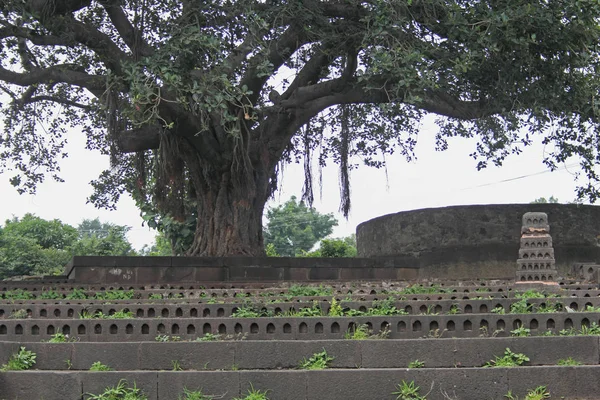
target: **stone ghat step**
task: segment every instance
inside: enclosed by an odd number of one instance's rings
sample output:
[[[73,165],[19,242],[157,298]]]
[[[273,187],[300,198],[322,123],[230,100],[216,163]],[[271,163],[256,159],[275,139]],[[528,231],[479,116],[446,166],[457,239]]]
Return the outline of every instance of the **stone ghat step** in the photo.
[[[182,318],[231,317],[237,312],[246,309],[266,315],[276,315],[296,313],[303,308],[318,308],[325,317],[330,314],[332,305],[329,299],[325,301],[316,301],[265,303],[231,303],[219,304],[197,303],[193,304],[145,303],[134,303],[102,304],[98,301],[81,304],[48,304],[38,303],[0,304],[0,319],[31,319],[46,318],[50,319],[71,318],[79,319],[83,314],[94,315],[100,313],[104,315],[112,315],[118,312],[131,312],[133,317],[140,318]],[[464,314],[496,312],[501,309],[505,313],[510,313],[512,305],[522,300],[513,298],[499,299],[465,300],[404,300],[384,303],[386,308],[392,306],[404,313],[415,315],[442,314]],[[584,297],[574,298],[565,298],[545,298],[527,299],[526,302],[534,312],[543,307],[566,311],[566,306],[575,311],[585,311],[589,308],[600,309],[600,297],[588,298]],[[380,307],[381,301],[340,301],[339,305],[346,314],[351,310],[367,312],[369,308]]]
[[[148,400],[177,400],[183,393],[184,388],[195,390],[202,389],[204,394],[213,395],[216,399],[230,400],[236,397],[244,397],[250,389],[266,391],[270,400],[373,400],[397,399],[397,395],[392,394],[402,382],[412,382],[419,387],[421,396],[427,394],[427,400],[471,400],[504,399],[509,391],[523,399],[527,391],[541,385],[546,386],[552,398],[569,400],[600,399],[600,382],[597,378],[600,371],[599,366],[553,367],[495,368],[404,369],[359,369],[349,370],[329,369],[317,371],[228,371],[130,372],[33,371],[0,373],[0,399],[57,400],[71,400],[88,398],[87,393],[100,394],[108,387],[117,385],[119,381],[126,380],[127,384],[139,388],[148,396]]]
[[[412,284],[408,282],[349,282],[341,284],[336,282],[330,282],[324,281],[319,284],[305,285],[301,283],[295,283],[283,285],[271,284],[263,284],[252,286],[241,285],[221,288],[208,286],[200,284],[172,285],[83,285],[79,284],[67,285],[32,285],[28,284],[14,285],[5,283],[0,288],[0,294],[13,291],[43,292],[52,291],[63,293],[70,293],[75,290],[82,291],[93,295],[97,292],[112,291],[127,291],[132,290],[136,292],[166,293],[178,294],[187,291],[203,291],[208,294],[225,294],[232,296],[236,293],[255,295],[268,292],[276,292],[285,293],[292,285],[317,288],[322,287],[332,289],[334,293],[341,294],[355,293],[362,294],[373,294],[395,292],[405,292],[412,293],[416,291],[459,292],[495,292],[524,291],[530,288],[549,291],[564,290],[598,290],[598,284],[562,284],[558,286],[529,284],[525,285],[521,284],[481,285],[446,283],[448,284]]]
[[[301,361],[325,350],[328,356],[333,357],[329,367],[343,369],[368,368],[407,368],[411,362],[417,361],[423,362],[425,368],[481,367],[497,357],[503,356],[507,347],[514,353],[521,353],[529,357],[528,366],[557,365],[560,360],[572,359],[583,365],[597,365],[599,361],[599,336],[570,336],[566,337],[531,337],[455,339],[437,340],[425,339],[403,340],[363,340],[257,341],[245,340],[239,341],[158,343],[154,342],[106,343],[73,343],[0,342],[0,365],[7,363],[10,356],[18,352],[21,346],[37,354],[35,370],[88,370],[94,362],[99,362],[115,370],[172,370],[175,362],[182,370],[199,370],[298,369]]]
[[[236,304],[248,302],[281,302],[294,301],[298,302],[307,301],[330,301],[334,297],[339,300],[350,299],[360,301],[382,300],[392,297],[402,300],[453,300],[516,298],[524,292],[488,292],[484,293],[472,292],[470,293],[440,293],[404,295],[400,294],[382,293],[378,295],[350,294],[341,295],[333,294],[314,296],[278,296],[230,297],[206,296],[199,293],[178,293],[168,294],[163,298],[150,298],[150,295],[140,296],[127,299],[106,299],[90,298],[86,299],[68,298],[49,299],[35,298],[26,299],[22,298],[0,299],[0,304],[96,304],[104,302],[109,302],[117,304],[165,303],[181,304],[190,303],[194,304],[211,303],[232,303]],[[600,297],[600,290],[586,290],[584,291],[560,291],[556,293],[546,293],[550,295],[554,295],[564,298]]]
[[[0,320],[0,340],[17,342],[30,341],[46,341],[59,332],[83,342],[154,341],[163,336],[163,340],[195,340],[208,334],[263,340],[293,340],[340,339],[350,332],[363,325],[379,335],[383,330],[390,339],[402,339],[497,336],[509,336],[512,330],[529,329],[531,335],[555,335],[564,330],[573,334],[599,334],[600,313],[591,313],[513,314],[417,315],[399,316],[329,317],[216,318],[144,318],[108,320],[104,319],[81,320],[73,319],[46,319]]]
[[[353,289],[362,290],[374,288],[376,289],[401,290],[408,287],[432,287],[448,289],[468,289],[473,290],[491,288],[503,288],[513,286],[513,280],[496,281],[454,281],[448,280],[433,283],[429,281],[424,282],[406,281],[362,281],[358,280],[341,282],[323,280],[319,282],[296,282],[292,281],[282,282],[245,282],[241,281],[233,283],[229,282],[191,282],[167,284],[135,284],[117,283],[113,284],[99,283],[92,283],[84,284],[73,281],[61,283],[38,281],[34,282],[22,281],[0,281],[0,292],[15,290],[28,290],[32,291],[51,290],[71,291],[76,289],[81,290],[197,290],[201,289],[219,291],[234,290],[247,290],[252,291],[284,289],[297,285],[312,287],[324,286],[339,289]],[[565,281],[559,286],[569,288],[598,288],[593,284],[584,284],[576,282]],[[546,287],[549,285],[536,285],[540,287]]]

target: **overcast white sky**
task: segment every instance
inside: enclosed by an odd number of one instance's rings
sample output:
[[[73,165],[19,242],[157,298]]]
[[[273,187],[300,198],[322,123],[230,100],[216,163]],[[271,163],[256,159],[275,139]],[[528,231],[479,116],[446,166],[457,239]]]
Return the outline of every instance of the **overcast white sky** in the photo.
[[[355,232],[357,224],[382,215],[421,208],[472,204],[527,203],[539,197],[555,196],[562,202],[574,200],[574,177],[577,167],[563,168],[554,172],[548,172],[542,162],[545,148],[540,144],[528,148],[520,155],[509,158],[501,168],[490,167],[479,172],[475,169],[476,162],[468,156],[474,149],[476,142],[472,140],[457,139],[450,142],[450,149],[444,152],[434,152],[434,136],[436,129],[432,118],[427,118],[421,130],[416,150],[417,160],[408,164],[400,155],[388,158],[388,181],[384,171],[365,167],[351,172],[352,211],[347,221],[338,213],[339,203],[338,171],[335,165],[324,170],[323,199],[315,192],[315,207],[322,213],[334,212],[340,221],[332,236],[345,236]],[[85,150],[83,133],[71,132],[69,138],[69,158],[62,161],[62,173],[65,183],[47,182],[39,187],[36,196],[19,195],[9,183],[10,172],[0,176],[0,221],[29,212],[46,219],[58,219],[76,226],[82,219],[98,217],[102,220],[132,227],[128,237],[136,249],[152,243],[155,232],[143,226],[138,210],[130,198],[121,199],[116,211],[100,210],[85,202],[92,190],[89,181],[96,178],[108,164],[107,157]],[[303,182],[303,168],[297,164],[285,168],[282,189],[268,205],[283,203],[292,195],[300,196]]]

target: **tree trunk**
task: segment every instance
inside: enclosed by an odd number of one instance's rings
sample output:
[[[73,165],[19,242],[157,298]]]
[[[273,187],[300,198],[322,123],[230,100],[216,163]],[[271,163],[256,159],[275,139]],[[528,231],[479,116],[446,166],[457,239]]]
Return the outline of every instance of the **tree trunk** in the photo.
[[[264,256],[264,248],[262,226],[262,219],[264,207],[268,196],[268,180],[260,174],[253,173],[254,179],[250,182],[245,182],[232,178],[231,172],[224,172],[215,177],[214,182],[207,182],[207,177],[203,176],[196,179],[196,195],[198,203],[197,209],[198,215],[194,241],[188,252],[189,256],[229,256],[233,255]],[[199,185],[202,189],[198,190]]]

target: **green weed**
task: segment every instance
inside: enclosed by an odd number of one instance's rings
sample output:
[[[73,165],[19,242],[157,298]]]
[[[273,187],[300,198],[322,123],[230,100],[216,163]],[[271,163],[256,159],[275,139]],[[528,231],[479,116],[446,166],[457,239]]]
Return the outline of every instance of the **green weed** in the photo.
[[[57,333],[53,335],[52,335],[50,339],[46,342],[51,343],[64,343],[73,342],[77,341],[77,338],[70,338],[69,336],[62,333]]]
[[[558,360],[557,365],[562,366],[577,366],[582,365],[582,363],[576,360],[571,357],[567,357],[569,358]]]
[[[420,388],[415,385],[414,381],[407,382],[402,380],[402,383],[397,385],[397,391],[391,393],[397,396],[395,400],[426,400],[426,396],[420,395]]]
[[[201,390],[192,391],[184,387],[183,392],[183,397],[181,394],[178,398],[178,400],[212,400],[216,397],[215,396],[207,395],[203,394]]]
[[[33,351],[29,351],[24,347],[20,347],[19,352],[12,355],[8,361],[8,363],[1,366],[0,371],[13,371],[26,370],[30,369],[35,365],[36,361],[36,355]]]
[[[95,361],[91,366],[89,370],[92,371],[100,372],[103,371],[114,371],[114,369],[108,366],[103,364],[99,361]]]
[[[388,325],[377,334],[374,334],[367,324],[361,324],[353,330],[349,330],[345,333],[344,338],[350,340],[357,340],[380,339],[387,339],[390,333]]]
[[[13,310],[9,316],[8,318],[11,319],[25,319],[29,317],[27,310],[23,309],[18,309],[20,310]]]
[[[65,299],[87,299],[88,297],[85,291],[81,289],[73,289],[70,293],[65,296]]]
[[[340,303],[334,298],[332,298],[331,304],[328,315],[331,316],[342,316],[344,315],[343,308],[342,308]]]
[[[247,394],[243,397],[237,397],[231,400],[270,400],[267,396],[268,390],[266,391],[256,390],[251,384],[251,389],[248,390]]]
[[[531,305],[527,303],[527,299],[525,299],[525,298],[521,300],[510,305],[510,313],[513,314],[519,314],[530,313],[532,310],[532,305]]]
[[[107,387],[104,392],[96,395],[94,394],[87,393],[88,397],[88,400],[148,400],[147,396],[143,394],[141,390],[136,387],[135,382],[132,388],[127,387],[127,382],[124,380],[120,380],[117,386],[111,387]]]
[[[524,399],[525,400],[541,400],[550,398],[550,394],[545,386],[538,386],[537,388],[529,390]],[[504,397],[509,400],[519,400],[519,398],[513,395],[510,390]]]
[[[298,368],[305,370],[319,370],[326,369],[329,363],[335,358],[328,355],[324,348],[322,352],[313,354],[309,359],[303,359],[300,364]]]
[[[411,369],[420,368],[424,368],[425,366],[424,362],[417,360],[413,360],[415,361],[411,361],[408,365],[408,368],[413,368]]]
[[[516,329],[511,331],[510,332],[512,336],[521,337],[527,337],[531,335],[531,333],[530,329],[525,328],[522,326],[521,326]]]
[[[482,367],[515,367],[520,366],[526,362],[531,360],[525,355],[521,353],[514,353],[508,348],[506,348],[504,355],[501,357],[496,356],[495,359],[488,362]]]
[[[333,289],[330,287],[323,287],[322,285],[318,287],[311,286],[297,285],[292,285],[287,292],[287,297],[295,297],[306,296],[310,297],[323,296],[331,296],[333,293]]]

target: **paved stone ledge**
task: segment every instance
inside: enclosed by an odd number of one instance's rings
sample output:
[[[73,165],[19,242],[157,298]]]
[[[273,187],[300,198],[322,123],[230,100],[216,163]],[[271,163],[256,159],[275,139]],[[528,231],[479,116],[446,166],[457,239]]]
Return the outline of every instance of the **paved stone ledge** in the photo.
[[[57,344],[33,342],[29,343],[0,342],[0,364],[6,363],[11,354],[16,353],[22,345],[37,354],[36,370],[88,370],[93,363],[98,361],[117,370],[171,370],[173,361],[178,361],[183,369],[190,370],[243,369],[295,369],[301,360],[325,349],[329,355],[335,357],[331,365],[335,368],[406,368],[411,361],[418,360],[424,362],[426,368],[441,367],[479,367],[503,353],[509,347],[513,352],[526,354],[531,360],[529,366],[556,365],[559,359],[572,358],[585,365],[598,365],[599,357],[599,336],[578,336],[574,337],[525,337],[457,339],[370,340],[306,341],[235,341],[180,343],[135,342],[125,343],[84,343],[78,342]]]
[[[259,303],[251,304],[245,303],[243,297],[236,303],[213,304],[196,302],[192,304],[162,302],[141,304],[137,301],[130,301],[123,303],[102,304],[98,301],[79,304],[47,304],[47,302],[19,304],[0,303],[0,321],[11,319],[11,314],[22,310],[27,313],[27,317],[21,319],[26,321],[32,319],[45,319],[49,320],[71,318],[78,320],[82,312],[93,314],[100,312],[107,315],[120,311],[130,311],[135,318],[203,318],[218,317],[231,318],[233,313],[241,307],[255,307],[278,314],[295,311],[305,307],[313,307],[316,303],[326,316],[329,312],[332,299],[326,296],[326,300],[309,300],[300,302]],[[487,313],[499,307],[504,309],[508,313],[512,304],[520,299],[513,298],[475,299],[461,299],[425,300],[397,300],[393,302],[395,307],[412,315],[437,314],[448,314],[456,306],[459,311],[457,315],[463,315],[477,313]],[[554,298],[528,299],[527,303],[535,307],[544,304],[567,306],[576,311],[584,310],[589,306],[596,308],[600,306],[600,297],[586,297],[573,298]],[[344,301],[339,304],[344,308],[366,311],[373,305],[367,300],[360,301]],[[373,298],[372,301],[385,299],[386,295]]]
[[[0,341],[12,341],[19,342],[48,340],[56,333],[62,333],[74,337],[83,342],[154,341],[157,335],[175,335],[184,340],[193,340],[206,334],[245,335],[248,339],[265,340],[342,339],[348,330],[352,330],[357,326],[365,324],[376,333],[386,328],[391,339],[412,339],[426,337],[438,338],[447,333],[447,337],[507,336],[511,330],[523,327],[531,330],[531,334],[535,336],[549,330],[556,333],[564,329],[580,329],[593,323],[600,324],[600,313],[576,313],[540,314],[519,314],[408,315],[404,316],[346,317],[244,318],[191,318],[182,320],[175,318],[141,318],[108,320],[48,319],[4,320],[0,321]]]
[[[528,390],[540,385],[546,385],[554,399],[597,399],[600,392],[599,366],[572,367],[467,368],[435,369],[372,369],[305,371],[267,371],[121,372],[65,372],[33,371],[0,373],[0,399],[55,400],[72,400],[84,398],[85,393],[100,393],[108,386],[113,386],[123,379],[143,390],[150,400],[176,400],[184,388],[193,389],[202,389],[203,393],[215,395],[224,400],[229,400],[247,392],[251,385],[256,389],[269,391],[269,397],[273,400],[313,400],[336,399],[354,400],[375,399],[394,399],[393,393],[402,381],[414,381],[421,389],[421,395],[427,394],[427,400],[448,400],[501,399],[510,390],[521,399]]]

